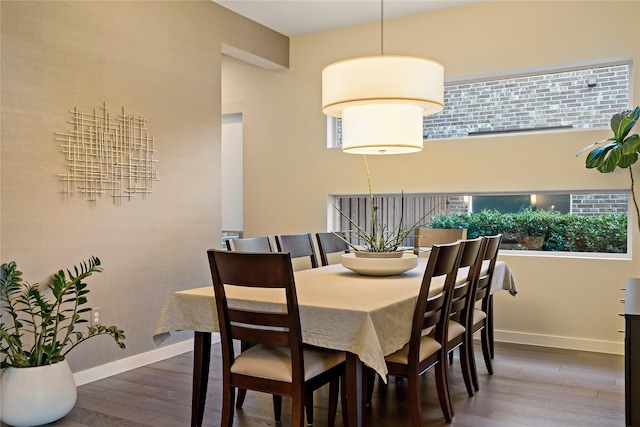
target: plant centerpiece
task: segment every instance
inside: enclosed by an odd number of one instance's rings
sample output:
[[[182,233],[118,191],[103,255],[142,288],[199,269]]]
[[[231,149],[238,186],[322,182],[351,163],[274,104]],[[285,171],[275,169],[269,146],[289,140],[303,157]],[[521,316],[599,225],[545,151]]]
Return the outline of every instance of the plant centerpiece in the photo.
[[[418,266],[417,254],[407,251],[408,248],[402,246],[404,240],[413,233],[415,229],[421,226],[433,209],[426,213],[410,227],[404,228],[404,195],[401,198],[399,224],[391,229],[383,221],[376,206],[367,158],[363,155],[367,176],[370,202],[368,215],[370,219],[369,228],[361,226],[352,219],[344,212],[334,205],[335,209],[345,218],[353,228],[343,231],[345,237],[335,233],[340,238],[349,246],[353,253],[343,254],[342,259],[343,266],[360,274],[374,276],[387,276],[399,274]]]
[[[416,228],[425,225],[425,220],[435,208],[426,213],[417,221],[412,225],[406,228],[403,227],[404,215],[404,198],[402,193],[400,209],[399,223],[395,228],[390,229],[383,222],[379,214],[375,201],[368,163],[366,157],[367,156],[363,156],[366,170],[370,203],[370,211],[368,215],[370,219],[371,228],[368,230],[358,224],[343,211],[334,205],[334,207],[349,223],[353,228],[348,230],[344,230],[345,235],[350,238],[344,239],[341,235],[335,234],[346,242],[357,256],[371,256],[368,254],[394,254],[391,256],[401,257],[406,248],[402,246],[403,241],[413,233]],[[353,244],[351,238],[363,243],[365,244]]]
[[[102,271],[99,258],[93,257],[83,263],[66,272],[62,270],[54,274],[46,285],[32,284],[24,282],[15,262],[3,264],[0,268],[0,347],[2,377],[0,381],[2,396],[0,417],[8,424],[15,426],[27,426],[52,422],[64,416],[72,409],[76,399],[76,389],[72,374],[65,359],[66,355],[77,346],[88,339],[104,335],[112,337],[120,348],[125,348],[123,331],[114,326],[89,325],[84,332],[75,327],[80,324],[90,322],[82,315],[91,311],[86,305],[89,291],[84,280],[93,274]],[[47,372],[50,367],[56,370],[54,376],[49,379]],[[31,379],[38,382],[27,385]]]

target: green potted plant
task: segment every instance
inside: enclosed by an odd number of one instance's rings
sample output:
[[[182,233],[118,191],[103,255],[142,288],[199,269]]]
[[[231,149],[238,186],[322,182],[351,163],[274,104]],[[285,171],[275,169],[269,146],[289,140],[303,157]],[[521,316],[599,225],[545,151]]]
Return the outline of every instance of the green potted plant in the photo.
[[[91,257],[87,262],[83,262],[71,271],[60,271],[54,274],[46,285],[32,284],[23,281],[21,272],[14,261],[0,266],[0,349],[2,376],[0,380],[1,406],[0,419],[13,426],[26,426],[44,424],[61,418],[71,410],[76,401],[76,390],[72,374],[65,358],[68,353],[80,344],[91,338],[105,335],[113,338],[120,348],[125,348],[123,331],[114,326],[88,325],[84,332],[76,327],[89,321],[83,316],[93,309],[86,307],[88,290],[84,280],[93,274],[102,271],[99,258]]]
[[[605,145],[597,147],[589,152],[586,161],[586,168],[595,168],[602,173],[611,173],[618,167],[628,169],[631,183],[631,192],[636,214],[637,225],[640,232],[640,212],[634,186],[635,182],[632,167],[637,161],[640,150],[640,137],[636,134],[629,135],[640,116],[640,107],[636,106],[633,110],[627,110],[613,115],[611,122],[611,128],[613,132],[613,136],[603,141],[596,142],[579,151],[577,155],[601,143],[605,143]],[[625,290],[625,315],[640,315],[638,298],[640,286],[640,278],[631,277],[626,279]],[[629,388],[627,388],[626,410],[629,415],[631,401],[628,395]],[[625,352],[629,358],[628,347]],[[627,367],[626,369],[627,375],[630,375]]]

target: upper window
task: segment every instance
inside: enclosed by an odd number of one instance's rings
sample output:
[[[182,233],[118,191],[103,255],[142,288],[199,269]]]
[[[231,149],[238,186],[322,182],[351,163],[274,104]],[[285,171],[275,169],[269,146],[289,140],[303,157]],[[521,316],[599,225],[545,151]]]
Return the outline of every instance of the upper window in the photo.
[[[629,107],[630,95],[629,79],[630,73],[630,63],[619,63],[540,72],[524,75],[495,77],[461,82],[451,82],[445,85],[445,108],[441,113],[424,118],[423,131],[425,139],[458,138],[486,134],[576,128],[607,127],[612,115]],[[330,146],[341,146],[341,124],[339,118],[335,124],[330,120],[329,132]]]

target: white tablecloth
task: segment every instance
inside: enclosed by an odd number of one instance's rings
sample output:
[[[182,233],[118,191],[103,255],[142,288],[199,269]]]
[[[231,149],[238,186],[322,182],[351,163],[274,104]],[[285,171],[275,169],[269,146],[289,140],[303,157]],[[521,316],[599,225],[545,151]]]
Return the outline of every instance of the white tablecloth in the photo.
[[[409,339],[413,313],[427,260],[420,258],[418,267],[399,276],[381,277],[362,276],[348,270],[339,264],[295,272],[295,277],[303,339],[305,343],[325,348],[347,351],[358,355],[361,361],[374,369],[384,378],[387,372],[384,356],[402,348]],[[159,344],[167,339],[171,331],[190,330],[216,333],[219,329],[212,285],[173,293],[161,310],[154,333],[154,341]],[[245,305],[255,308],[259,306],[269,310],[283,310],[283,295],[276,295],[272,291],[258,292],[254,289],[236,288],[228,292],[230,303],[236,306]],[[508,266],[503,262],[497,262],[492,285],[492,293],[505,289],[515,296],[516,286]],[[432,284],[431,294],[435,294],[442,289],[442,280]]]

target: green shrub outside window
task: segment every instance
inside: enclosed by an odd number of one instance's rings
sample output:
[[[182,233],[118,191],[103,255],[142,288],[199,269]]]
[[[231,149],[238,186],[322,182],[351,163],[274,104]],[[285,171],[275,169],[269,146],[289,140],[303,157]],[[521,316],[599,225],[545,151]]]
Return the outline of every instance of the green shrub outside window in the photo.
[[[627,253],[627,215],[616,213],[593,215],[564,214],[554,211],[526,209],[517,213],[501,213],[495,210],[486,210],[476,213],[451,212],[434,215],[431,219],[429,228],[467,228],[467,238],[473,238],[485,235],[503,234],[503,249],[534,250],[564,252]]]

